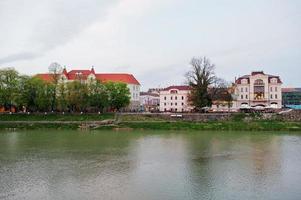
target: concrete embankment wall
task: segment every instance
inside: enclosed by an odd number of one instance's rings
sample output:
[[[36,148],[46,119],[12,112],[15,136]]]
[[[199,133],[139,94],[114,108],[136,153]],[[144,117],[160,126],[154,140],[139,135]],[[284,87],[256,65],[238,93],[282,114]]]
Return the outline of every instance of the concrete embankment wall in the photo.
[[[148,118],[150,121],[160,119],[168,121],[193,121],[198,122],[217,121],[222,121],[229,120],[231,117],[231,113],[188,113],[182,114],[162,113],[153,113],[149,114],[135,113],[122,113],[122,118],[126,120],[126,118],[134,119],[136,117],[138,122],[140,117],[144,119],[146,122]]]
[[[233,119],[237,116],[241,117],[240,119],[244,121],[261,120],[275,120],[284,121],[301,122],[301,111],[293,111],[286,113],[281,114],[273,113],[260,113],[254,114],[232,113],[186,113],[182,114],[162,113],[153,113],[149,114],[135,113],[126,113],[120,114],[126,118],[127,115],[132,120],[136,117],[138,122],[140,117],[143,118],[146,122],[147,120],[144,119],[149,119],[151,121],[155,119],[160,119],[170,121],[192,121],[197,122],[220,121],[225,121]]]

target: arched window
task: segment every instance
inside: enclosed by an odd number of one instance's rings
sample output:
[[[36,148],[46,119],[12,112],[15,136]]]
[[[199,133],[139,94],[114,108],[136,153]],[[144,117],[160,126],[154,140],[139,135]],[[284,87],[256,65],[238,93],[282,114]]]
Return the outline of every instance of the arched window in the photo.
[[[255,79],[254,86],[254,99],[257,100],[264,100],[265,96],[264,97],[265,91],[265,85],[263,80],[261,79],[257,79],[256,81]]]
[[[256,81],[255,79],[254,85],[264,85],[264,81],[261,79],[257,79]]]

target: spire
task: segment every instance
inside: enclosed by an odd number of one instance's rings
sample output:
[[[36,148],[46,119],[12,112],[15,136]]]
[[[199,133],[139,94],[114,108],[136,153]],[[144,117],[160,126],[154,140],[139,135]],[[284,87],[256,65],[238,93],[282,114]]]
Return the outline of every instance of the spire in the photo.
[[[92,66],[91,71],[92,74],[95,74],[94,67],[95,66]]]
[[[66,66],[64,66],[63,70],[63,74],[67,76],[68,72],[67,74]]]

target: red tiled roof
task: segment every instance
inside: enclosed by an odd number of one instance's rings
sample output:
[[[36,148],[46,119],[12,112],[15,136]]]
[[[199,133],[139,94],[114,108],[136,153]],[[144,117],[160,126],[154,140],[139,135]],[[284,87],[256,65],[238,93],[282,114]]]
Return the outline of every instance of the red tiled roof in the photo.
[[[140,85],[140,84],[135,77],[131,74],[120,73],[108,74],[95,74],[95,72],[93,68],[90,70],[72,70],[68,72],[64,68],[63,74],[67,76],[65,77],[69,80],[75,80],[79,78],[79,77],[84,80],[91,74],[93,74],[95,75],[97,80],[104,82],[120,82],[128,84],[133,84]],[[46,81],[50,81],[49,82],[53,81],[52,74],[37,74],[36,76]]]
[[[120,82],[129,84],[133,84],[140,85],[140,84],[132,74],[96,74],[96,79],[105,82]]]
[[[163,91],[168,91],[172,89],[183,90],[190,90],[190,86],[184,85],[180,85],[182,86],[170,86],[166,88],[163,89]]]
[[[53,81],[53,77],[52,74],[38,74],[34,77],[37,77],[47,82],[52,82]]]
[[[71,71],[67,73],[67,76],[68,80],[74,80],[79,78],[80,75],[80,78],[84,80],[88,78],[87,77],[91,74],[92,74],[91,70],[71,70]]]

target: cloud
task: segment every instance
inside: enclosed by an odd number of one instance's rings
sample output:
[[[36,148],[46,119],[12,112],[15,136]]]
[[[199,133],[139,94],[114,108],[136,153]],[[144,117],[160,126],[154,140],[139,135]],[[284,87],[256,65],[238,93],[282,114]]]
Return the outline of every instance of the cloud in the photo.
[[[274,73],[285,77],[289,84],[299,84],[300,62],[301,51],[300,47],[301,41],[300,37],[301,29],[300,13],[301,3],[295,0],[279,1],[270,0],[236,1],[221,0],[217,1],[201,0],[74,0],[28,0],[24,1],[14,0],[0,0],[0,60],[2,65],[8,64],[23,73],[31,74],[47,71],[48,65],[55,61],[70,68],[89,68],[93,65],[98,72],[120,72],[133,73],[145,87],[183,83],[185,71],[189,70],[189,60],[195,56],[208,56],[216,66],[216,74],[228,80],[233,80],[235,76],[246,74],[255,69],[262,69],[269,73]]]
[[[104,0],[74,0],[70,1],[48,0],[41,1],[31,0],[24,1],[14,0],[3,0],[0,5],[0,13],[1,35],[0,40],[1,44],[0,51],[0,55],[5,55],[0,59],[2,63],[26,59],[33,59],[43,55],[47,52],[60,46],[64,45],[74,38],[96,21],[98,21],[104,18],[109,7],[114,5],[119,1],[115,0],[106,1]],[[32,52],[30,53],[23,53],[25,52]]]
[[[7,57],[0,58],[0,65],[3,64],[12,62],[16,61],[25,60],[30,60],[35,58],[41,56],[41,54],[38,54],[30,52],[21,52],[23,53],[19,53],[6,56]]]

